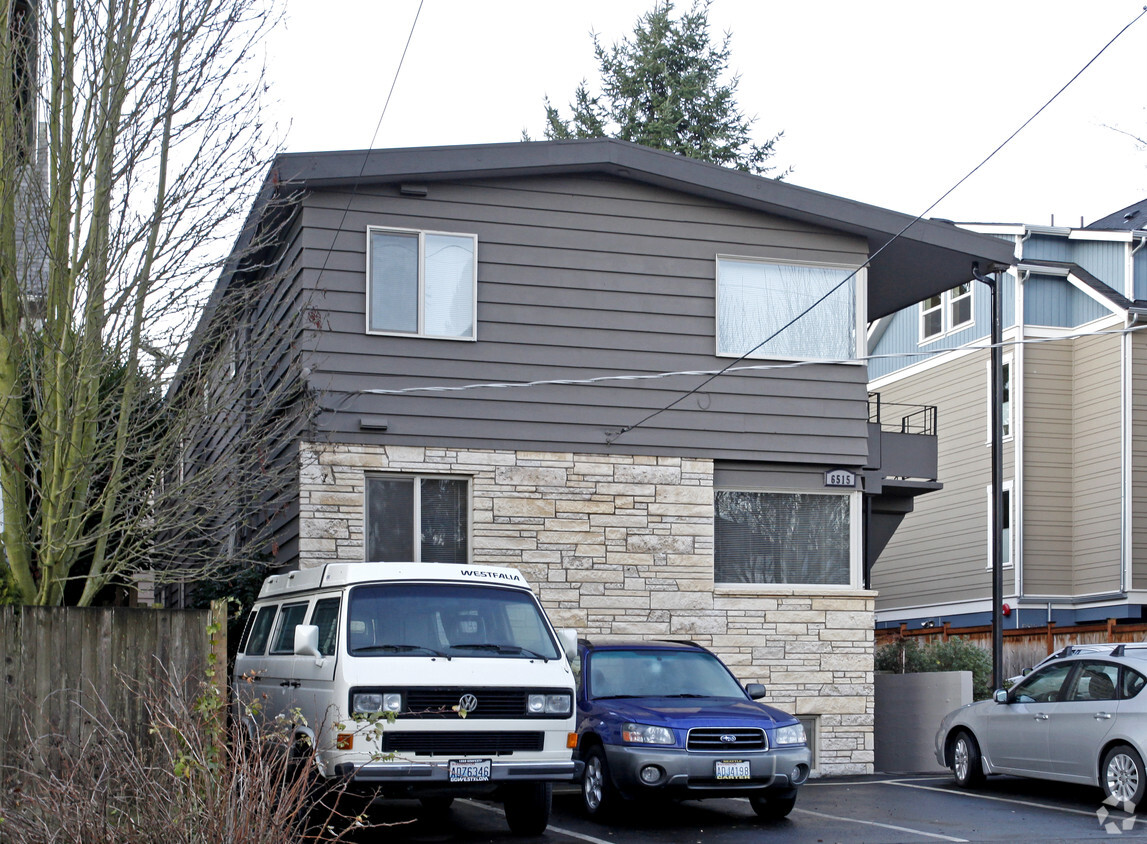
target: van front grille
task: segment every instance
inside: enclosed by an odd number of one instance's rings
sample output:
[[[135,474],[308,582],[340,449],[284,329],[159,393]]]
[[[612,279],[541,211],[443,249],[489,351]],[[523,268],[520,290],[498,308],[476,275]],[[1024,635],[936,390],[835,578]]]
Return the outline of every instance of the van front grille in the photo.
[[[473,695],[478,705],[467,710],[467,719],[517,718],[526,716],[527,691],[520,689],[447,687],[438,688],[421,687],[404,690],[405,711],[400,714],[402,718],[457,717],[457,709],[464,695]]]
[[[544,742],[543,732],[519,731],[503,731],[486,733],[442,731],[420,732],[397,732],[389,729],[383,733],[382,751],[387,752],[412,754],[416,756],[503,756],[519,752],[542,751]]]

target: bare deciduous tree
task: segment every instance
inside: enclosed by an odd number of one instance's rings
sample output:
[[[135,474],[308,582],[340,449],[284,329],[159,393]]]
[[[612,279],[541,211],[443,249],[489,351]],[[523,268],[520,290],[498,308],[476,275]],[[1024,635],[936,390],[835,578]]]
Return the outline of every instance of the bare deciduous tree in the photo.
[[[244,365],[240,355],[245,304],[240,284],[221,306],[235,309],[232,318],[215,320],[219,335],[195,338],[205,362],[182,373],[181,402],[163,401],[168,382],[219,268],[270,156],[270,142],[258,116],[264,84],[257,48],[275,12],[256,0],[6,0],[0,12],[0,486],[3,505],[3,553],[10,591],[24,604],[89,604],[146,569],[163,579],[167,560],[182,560],[181,577],[199,576],[242,555],[242,541],[257,532],[236,513],[250,502],[264,515],[273,507],[275,480],[258,466],[259,439],[280,419],[284,396],[266,394],[270,384],[289,392],[290,383],[265,377],[270,360]],[[228,451],[249,468],[243,475],[220,467],[185,477],[181,465],[186,451],[223,429],[247,445]]]

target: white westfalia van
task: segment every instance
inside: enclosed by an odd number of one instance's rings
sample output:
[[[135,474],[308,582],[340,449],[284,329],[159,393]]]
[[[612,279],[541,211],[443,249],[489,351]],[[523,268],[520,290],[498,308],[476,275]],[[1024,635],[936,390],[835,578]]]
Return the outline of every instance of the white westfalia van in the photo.
[[[485,566],[373,562],[333,564],[269,577],[263,585],[238,648],[233,685],[236,713],[253,733],[272,721],[290,724],[297,748],[313,746],[319,775],[344,780],[351,790],[382,796],[419,797],[429,806],[446,807],[454,796],[484,796],[502,800],[513,833],[538,835],[548,824],[553,783],[577,781],[581,765],[572,759],[575,734],[574,677],[569,661],[577,649],[574,630],[555,631],[522,574],[512,569]]]

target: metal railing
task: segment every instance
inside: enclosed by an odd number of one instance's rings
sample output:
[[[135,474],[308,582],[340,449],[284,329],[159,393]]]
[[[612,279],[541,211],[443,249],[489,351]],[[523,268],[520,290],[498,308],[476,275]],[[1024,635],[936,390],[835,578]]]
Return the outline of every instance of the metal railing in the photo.
[[[882,431],[917,434],[937,436],[937,406],[883,402],[880,393],[871,391],[868,395],[869,415],[869,422],[879,424]],[[891,417],[886,424],[884,418],[886,414]]]

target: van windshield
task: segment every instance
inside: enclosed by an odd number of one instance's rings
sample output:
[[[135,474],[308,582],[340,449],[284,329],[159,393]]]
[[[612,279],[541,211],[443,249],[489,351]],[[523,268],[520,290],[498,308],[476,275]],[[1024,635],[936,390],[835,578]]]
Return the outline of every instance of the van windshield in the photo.
[[[382,583],[356,586],[351,590],[348,611],[348,652],[355,656],[424,656],[557,659],[560,653],[539,606],[532,594],[509,589],[479,585],[436,583]]]

